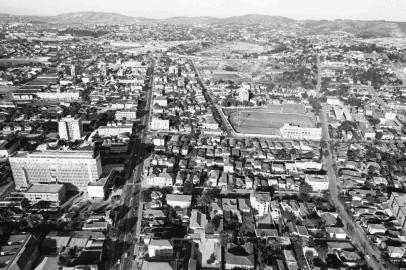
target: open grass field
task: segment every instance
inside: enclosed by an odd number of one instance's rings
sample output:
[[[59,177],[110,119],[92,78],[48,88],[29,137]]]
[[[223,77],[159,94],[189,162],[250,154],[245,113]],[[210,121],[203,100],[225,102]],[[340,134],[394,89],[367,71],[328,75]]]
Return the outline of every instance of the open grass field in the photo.
[[[215,82],[220,81],[232,81],[236,83],[240,83],[244,81],[248,81],[246,79],[237,74],[229,74],[224,73],[220,74],[214,74],[209,76],[210,80]]]
[[[204,49],[199,52],[201,54],[206,54],[222,56],[225,53],[229,53],[234,51],[238,52],[247,53],[260,53],[266,50],[264,46],[253,43],[245,42],[235,41],[233,42],[227,42],[222,44],[218,44],[209,48]]]
[[[301,104],[269,104],[267,107],[268,112],[278,113],[287,114],[305,114],[306,112],[306,110],[305,105]]]
[[[286,123],[297,125],[303,127],[314,127],[315,123],[311,117],[302,113],[300,109],[295,107],[287,108],[275,107],[270,110],[266,109],[246,110],[241,111],[242,117],[238,126],[238,111],[233,110],[228,113],[230,123],[238,133],[250,133],[274,135],[279,135],[279,129]],[[298,112],[293,112],[294,108]]]

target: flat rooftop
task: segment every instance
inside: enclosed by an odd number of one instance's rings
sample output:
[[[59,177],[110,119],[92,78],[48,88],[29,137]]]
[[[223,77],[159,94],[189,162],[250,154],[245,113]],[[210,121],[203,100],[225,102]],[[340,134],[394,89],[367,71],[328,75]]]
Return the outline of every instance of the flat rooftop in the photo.
[[[10,158],[66,158],[70,159],[81,158],[79,159],[88,158],[94,158],[94,151],[92,150],[87,151],[85,150],[47,150],[43,151],[32,151],[34,152],[22,151],[17,153]]]
[[[33,184],[33,185],[29,187],[27,191],[24,193],[58,193],[63,187],[63,185],[61,184]]]

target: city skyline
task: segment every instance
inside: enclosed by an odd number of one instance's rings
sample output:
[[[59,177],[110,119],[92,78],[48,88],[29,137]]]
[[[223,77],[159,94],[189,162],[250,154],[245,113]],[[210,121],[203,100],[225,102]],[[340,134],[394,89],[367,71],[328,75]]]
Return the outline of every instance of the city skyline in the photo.
[[[129,16],[138,17],[145,17],[157,19],[161,19],[180,16],[186,16],[191,17],[202,16],[219,17],[219,18],[249,14],[258,14],[287,17],[299,20],[307,20],[314,19],[319,20],[326,19],[330,20],[339,19],[368,20],[405,21],[404,15],[406,12],[406,2],[401,0],[387,0],[381,1],[377,0],[369,1],[365,0],[355,1],[346,0],[342,1],[331,1],[313,0],[307,1],[289,0],[284,1],[276,0],[267,1],[253,0],[237,0],[232,2],[225,0],[216,1],[214,0],[203,1],[193,0],[177,0],[169,1],[153,0],[146,2],[125,0],[111,1],[72,0],[68,2],[44,0],[36,1],[34,6],[31,1],[23,0],[19,0],[4,4],[0,4],[0,8],[3,13],[8,13],[18,15],[34,15],[47,16],[68,13],[92,11],[118,13]]]

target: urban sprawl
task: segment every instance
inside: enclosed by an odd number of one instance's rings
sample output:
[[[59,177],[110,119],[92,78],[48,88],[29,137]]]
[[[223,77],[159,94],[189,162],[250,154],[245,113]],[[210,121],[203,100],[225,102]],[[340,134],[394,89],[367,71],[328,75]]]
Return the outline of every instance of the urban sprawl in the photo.
[[[71,270],[124,269],[161,270],[238,269],[284,270],[313,269],[406,269],[406,43],[404,39],[393,37],[367,37],[341,31],[327,33],[244,24],[107,24],[67,26],[34,22],[4,22],[0,30],[0,269]]]

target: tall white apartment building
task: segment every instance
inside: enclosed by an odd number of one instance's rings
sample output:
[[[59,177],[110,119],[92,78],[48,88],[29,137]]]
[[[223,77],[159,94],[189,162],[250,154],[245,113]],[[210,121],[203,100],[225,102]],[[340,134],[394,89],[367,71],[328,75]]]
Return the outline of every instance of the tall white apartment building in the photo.
[[[58,128],[59,136],[61,139],[70,140],[76,140],[81,138],[83,133],[83,127],[82,120],[79,118],[67,117],[61,119],[58,123]]]
[[[102,169],[100,155],[95,155],[93,150],[46,150],[30,152],[24,151],[11,156],[9,159],[15,183],[17,189],[30,186],[31,184],[42,183],[53,183],[66,184],[68,189],[77,189],[80,191],[86,191],[88,183],[96,181],[101,177]]]

